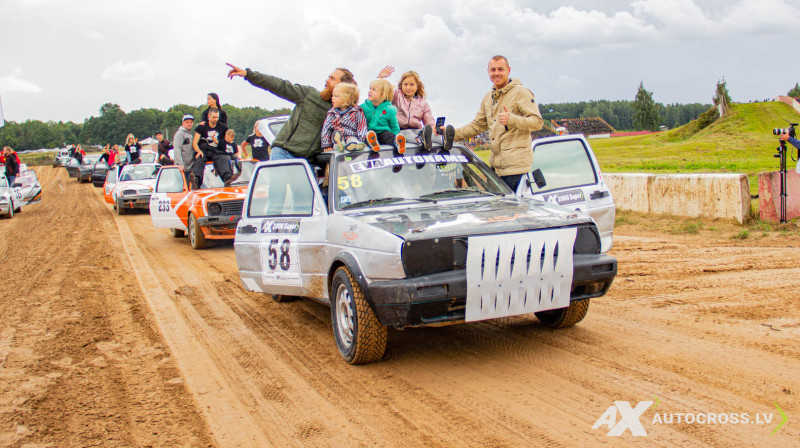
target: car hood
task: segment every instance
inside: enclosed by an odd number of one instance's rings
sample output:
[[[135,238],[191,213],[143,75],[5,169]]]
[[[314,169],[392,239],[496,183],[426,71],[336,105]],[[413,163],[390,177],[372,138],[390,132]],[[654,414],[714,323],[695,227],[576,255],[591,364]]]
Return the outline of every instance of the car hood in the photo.
[[[156,179],[146,179],[142,180],[135,180],[118,182],[116,188],[120,191],[128,189],[136,189],[136,190],[148,188],[152,189],[154,187]]]
[[[196,197],[205,202],[210,200],[215,201],[242,199],[246,196],[248,185],[244,185],[242,186],[236,186],[217,188],[199,190],[195,190],[192,192]]]
[[[425,204],[404,210],[393,209],[389,210],[362,212],[349,215],[349,217],[382,229],[406,240],[414,240],[453,236],[500,233],[570,226],[590,222],[590,218],[563,207],[525,198],[508,197],[480,201],[449,203]]]

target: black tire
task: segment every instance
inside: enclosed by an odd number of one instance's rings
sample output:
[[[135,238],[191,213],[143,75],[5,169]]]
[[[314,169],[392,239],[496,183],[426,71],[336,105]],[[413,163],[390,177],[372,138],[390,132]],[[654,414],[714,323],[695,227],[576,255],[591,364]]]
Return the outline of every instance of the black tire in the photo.
[[[14,209],[12,204],[9,209],[9,213],[4,216],[4,218],[8,219],[12,219],[14,216]]]
[[[541,323],[553,328],[564,328],[572,326],[584,319],[588,311],[590,299],[587,299],[576,302],[571,302],[569,307],[553,310],[544,311],[535,313],[536,316]]]
[[[170,228],[170,232],[173,238],[181,238],[185,236],[185,231],[180,229]]]
[[[124,207],[122,207],[120,202],[118,199],[115,203],[114,208],[116,212],[117,215],[122,215],[126,214],[127,210],[124,209]]]
[[[207,242],[203,232],[199,224],[194,215],[190,213],[188,223],[189,238],[192,248],[196,250],[201,250],[207,248]]]
[[[343,358],[350,364],[363,364],[378,361],[384,356],[388,337],[388,330],[380,322],[365,296],[359,285],[346,267],[339,267],[334,274],[331,291],[331,314],[333,331],[337,346]]]
[[[298,300],[300,298],[297,296],[285,295],[277,294],[273,294],[272,297],[275,302],[280,303],[284,303]]]

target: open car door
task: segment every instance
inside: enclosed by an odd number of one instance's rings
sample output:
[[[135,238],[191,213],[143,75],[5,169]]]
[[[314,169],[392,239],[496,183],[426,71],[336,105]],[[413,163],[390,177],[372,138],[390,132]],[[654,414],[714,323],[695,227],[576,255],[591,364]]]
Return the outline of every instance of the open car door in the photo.
[[[186,206],[185,202],[189,191],[186,182],[183,171],[179,166],[163,166],[158,174],[155,185],[154,191],[150,197],[149,209],[152,222],[154,227],[159,228],[168,228],[186,230],[186,225],[178,218],[177,209],[181,206]]]
[[[27,171],[22,171],[15,181],[15,189],[17,192],[17,196],[21,206],[29,205],[40,201],[42,197],[42,190],[35,173],[33,170],[25,170]]]
[[[614,202],[610,191],[603,181],[599,166],[588,142],[583,135],[568,135],[538,139],[533,142],[533,162],[531,171],[524,176],[517,189],[517,195],[533,198],[567,207],[588,215],[594,219],[601,237],[601,251],[604,253],[611,249],[615,212]],[[535,181],[538,176],[540,182]]]
[[[260,163],[257,167],[246,196],[242,217],[237,226],[234,246],[240,276],[246,289],[257,292],[265,292],[274,295],[286,295],[318,297],[320,292],[312,290],[312,277],[318,274],[312,266],[318,256],[319,245],[324,241],[327,211],[311,168],[303,158]]]

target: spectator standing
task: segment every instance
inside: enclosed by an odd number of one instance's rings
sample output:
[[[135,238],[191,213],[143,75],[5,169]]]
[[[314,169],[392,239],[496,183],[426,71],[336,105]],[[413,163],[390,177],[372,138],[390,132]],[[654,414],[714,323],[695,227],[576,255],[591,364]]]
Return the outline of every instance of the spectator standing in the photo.
[[[195,154],[192,144],[193,138],[191,131],[194,122],[194,118],[192,114],[187,114],[182,117],[182,122],[173,137],[173,156],[176,165],[183,167],[187,184],[191,184],[190,175]]]
[[[489,129],[491,143],[491,153],[489,157],[489,164],[511,189],[515,192],[523,174],[531,170],[533,160],[531,132],[542,129],[543,121],[533,93],[517,79],[510,79],[510,65],[505,57],[498,55],[491,58],[488,65],[488,74],[493,85],[492,90],[485,95],[478,111],[471,123],[456,129],[449,127],[445,132],[445,148],[453,139],[465,140],[476,136]]]
[[[10,147],[6,146],[3,150],[5,157],[5,175],[8,181],[9,188],[14,185],[15,178],[19,175],[20,169],[20,162],[15,151]]]
[[[258,128],[258,122],[256,122],[253,129],[253,133],[244,140],[241,145],[241,149],[244,159],[251,158],[260,161],[265,161],[270,159],[270,148],[269,144]],[[252,157],[247,157],[247,145],[251,148]]]
[[[102,154],[99,160],[99,161],[103,161],[108,165],[110,166],[109,160],[110,158],[110,151],[109,144],[106,144],[102,151]]]
[[[253,85],[272,93],[295,104],[294,108],[287,122],[278,134],[273,144],[270,155],[270,160],[296,158],[302,158],[311,159],[322,152],[321,143],[321,130],[328,111],[332,107],[331,100],[333,88],[340,82],[355,83],[352,73],[344,68],[338,68],[332,71],[325,83],[324,88],[321,92],[313,87],[294,84],[289,81],[273,76],[256,72],[250,69],[242,69],[231,64],[227,64],[231,69],[228,74],[229,78],[242,77]]]

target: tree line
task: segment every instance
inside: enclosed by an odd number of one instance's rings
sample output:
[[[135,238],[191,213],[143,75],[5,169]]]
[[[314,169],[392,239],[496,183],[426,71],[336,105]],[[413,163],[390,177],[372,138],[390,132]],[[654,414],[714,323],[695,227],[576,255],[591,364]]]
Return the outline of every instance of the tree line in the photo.
[[[153,136],[159,130],[165,133],[166,138],[171,139],[181,122],[182,115],[189,114],[196,116],[195,124],[199,123],[202,111],[208,106],[175,105],[166,111],[152,108],[135,110],[127,113],[116,104],[106,103],[100,107],[98,116],[91,116],[82,123],[29,120],[22,123],[7,121],[0,131],[0,146],[10,146],[18,151],[23,151],[44,148],[54,148],[76,143],[97,145],[114,144],[123,144],[128,133],[132,133],[140,140]],[[256,121],[264,117],[291,113],[287,108],[272,110],[254,107],[239,108],[231,105],[222,105],[228,116],[228,127],[236,130],[236,142],[240,141],[250,134]]]

